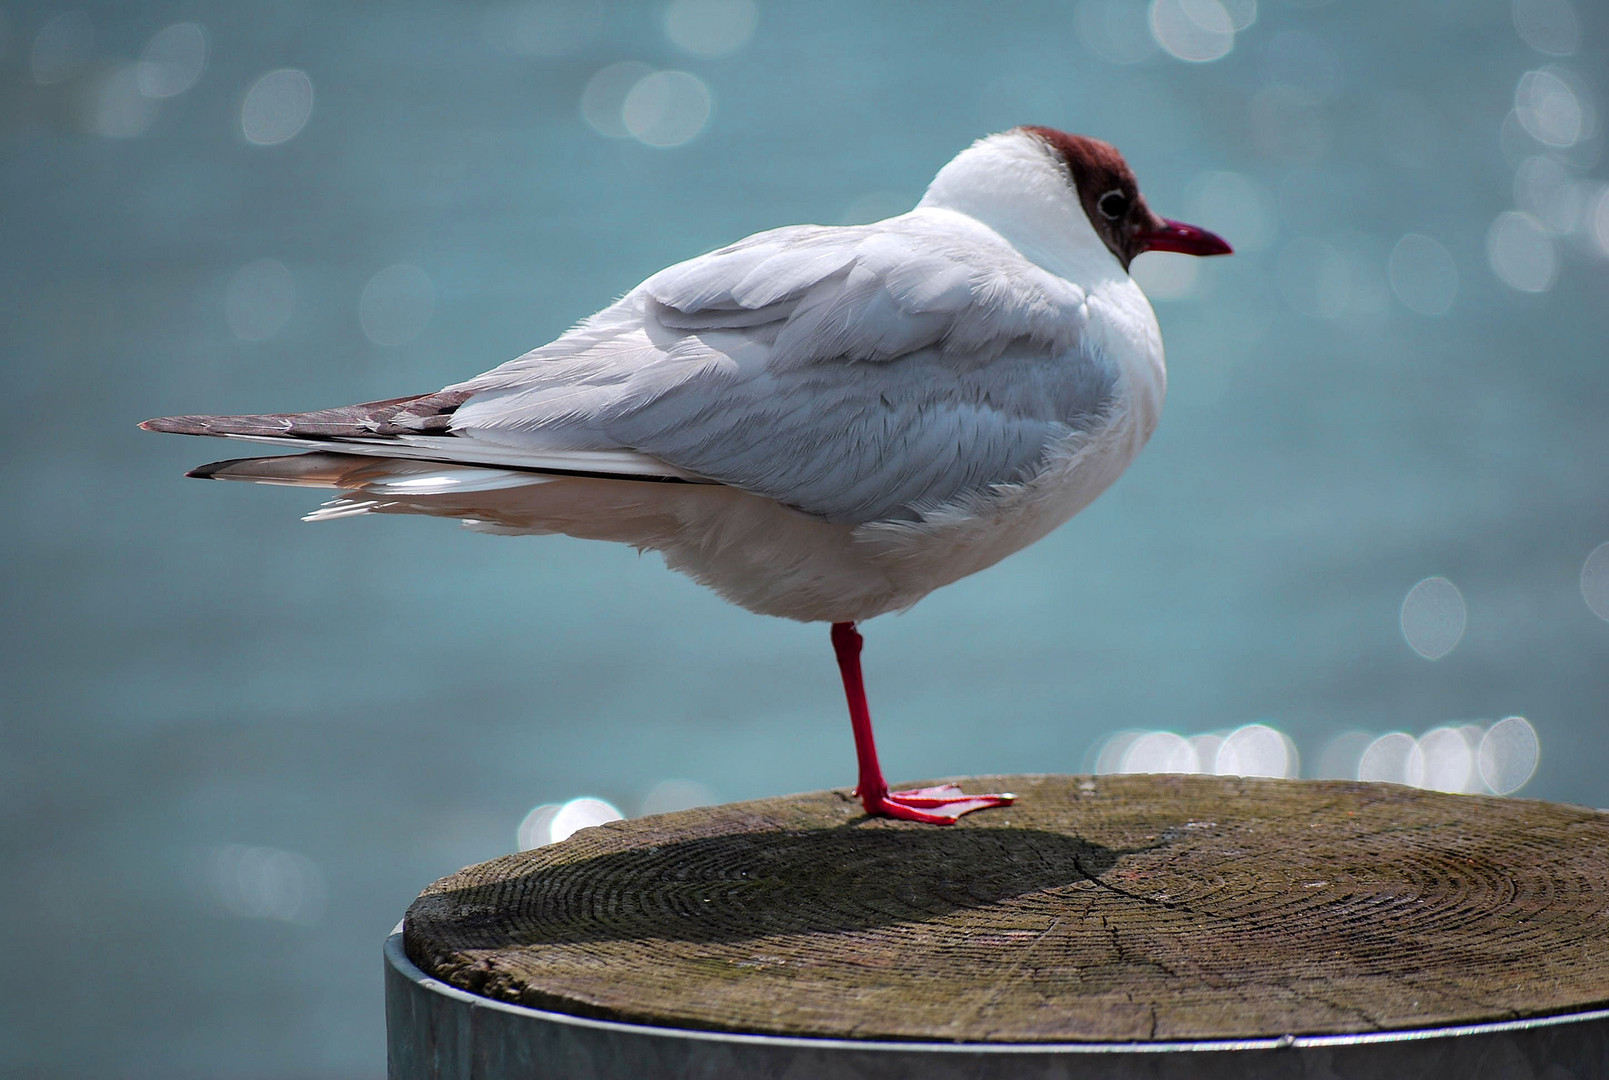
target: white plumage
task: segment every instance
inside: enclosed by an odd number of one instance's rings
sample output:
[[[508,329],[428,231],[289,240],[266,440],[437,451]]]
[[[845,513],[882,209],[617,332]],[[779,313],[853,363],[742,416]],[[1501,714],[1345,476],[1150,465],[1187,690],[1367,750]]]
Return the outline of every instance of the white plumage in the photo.
[[[192,475],[339,489],[340,495],[308,518],[317,521],[377,512],[458,517],[477,531],[520,534],[562,533],[661,551],[668,564],[754,612],[831,623],[857,740],[861,797],[868,812],[936,823],[1011,801],[1011,795],[968,796],[951,787],[891,793],[878,765],[860,675],[857,621],[910,606],[936,588],[989,566],[1067,521],[1115,480],[1155,429],[1166,385],[1160,335],[1152,310],[1126,270],[1136,253],[1157,248],[1206,255],[1229,251],[1221,239],[1150,213],[1120,155],[1106,144],[1041,128],[1021,128],[978,141],[943,168],[912,212],[862,227],[793,226],[759,234],[660,272],[553,342],[438,393],[303,414],[149,420],[146,427],[312,448],[313,453],[217,463]]]
[[[802,620],[855,621],[911,605],[932,589],[983,568],[1051,531],[1115,480],[1155,427],[1165,386],[1160,335],[1146,299],[1087,218],[1064,162],[1046,141],[1020,128],[979,141],[943,168],[913,212],[862,227],[795,226],[768,231],[661,271],[560,338],[444,392],[465,394],[446,432],[304,437],[223,430],[208,433],[392,459],[386,466],[325,455],[318,471],[268,458],[208,475],[343,488],[342,496],[309,519],[324,520],[368,511],[454,515],[487,532],[570,533],[662,551],[669,564],[753,611]],[[457,472],[449,463],[607,475],[607,479],[473,468]],[[633,484],[627,475],[699,481],[691,484]]]

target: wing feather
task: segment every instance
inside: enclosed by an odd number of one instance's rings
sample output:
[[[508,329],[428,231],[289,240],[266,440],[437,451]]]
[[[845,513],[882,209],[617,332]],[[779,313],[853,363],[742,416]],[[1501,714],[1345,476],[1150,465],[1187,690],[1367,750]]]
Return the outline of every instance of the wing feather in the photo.
[[[448,391],[467,395],[450,423],[455,440],[527,452],[625,451],[770,498],[826,520],[851,523],[915,517],[964,495],[1027,477],[1062,438],[1100,423],[1110,405],[1117,369],[1085,340],[1085,297],[1077,287],[1044,271],[984,227],[942,211],[919,211],[870,226],[839,228],[801,226],[769,232],[667,269],[566,336]]]

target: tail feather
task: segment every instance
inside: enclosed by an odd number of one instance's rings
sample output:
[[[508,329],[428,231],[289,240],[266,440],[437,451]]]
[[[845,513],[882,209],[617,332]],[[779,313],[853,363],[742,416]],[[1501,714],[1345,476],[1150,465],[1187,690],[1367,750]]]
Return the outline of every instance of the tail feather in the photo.
[[[201,466],[185,474],[194,478],[242,481],[273,485],[358,491],[377,496],[464,494],[547,483],[552,477],[533,472],[399,458],[390,458],[316,451],[300,454],[224,460]]]
[[[706,479],[645,454],[627,449],[573,450],[482,441],[450,430],[452,415],[472,394],[462,390],[444,390],[431,394],[383,400],[303,413],[174,416],[149,419],[139,426],[150,431],[240,439],[299,449],[331,452],[336,456],[364,456],[496,469],[523,470],[543,474],[676,482],[710,483]],[[248,479],[224,473],[240,462],[265,459],[237,459],[200,467],[188,474],[199,478]],[[277,476],[260,482],[302,482]]]
[[[409,514],[455,518],[478,530],[510,534],[547,534],[560,532],[575,536],[652,546],[675,533],[678,506],[687,505],[724,505],[720,499],[755,499],[719,485],[657,483],[648,478],[605,478],[538,473],[527,470],[426,461],[415,459],[315,451],[307,453],[220,461],[193,470],[190,475],[204,478],[334,490],[337,496],[302,520],[319,522],[372,513]]]

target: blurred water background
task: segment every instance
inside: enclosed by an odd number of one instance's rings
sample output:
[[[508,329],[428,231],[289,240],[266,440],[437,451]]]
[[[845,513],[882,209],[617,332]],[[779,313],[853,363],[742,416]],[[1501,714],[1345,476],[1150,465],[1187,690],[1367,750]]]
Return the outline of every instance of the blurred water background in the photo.
[[[435,389],[542,343],[660,267],[776,224],[864,222],[910,207],[936,168],[976,136],[1024,122],[1058,126],[1118,142],[1156,210],[1222,232],[1239,253],[1209,262],[1149,254],[1137,263],[1167,338],[1172,384],[1160,432],[1122,481],[1071,525],[1021,555],[866,628],[868,674],[885,764],[896,779],[977,772],[1169,769],[1367,777],[1609,805],[1609,422],[1609,167],[1602,162],[1609,11],[1569,0],[1420,0],[1398,5],[1265,0],[879,5],[844,0],[329,4],[153,2],[0,5],[0,336],[6,382],[4,723],[0,725],[0,887],[7,930],[0,1073],[17,1077],[379,1077],[383,1072],[379,942],[432,878],[603,817],[851,783],[852,747],[825,629],[749,616],[631,551],[558,538],[503,540],[408,517],[301,525],[317,497],[300,491],[184,481],[183,469],[239,449],[136,431],[151,414],[306,409]]]

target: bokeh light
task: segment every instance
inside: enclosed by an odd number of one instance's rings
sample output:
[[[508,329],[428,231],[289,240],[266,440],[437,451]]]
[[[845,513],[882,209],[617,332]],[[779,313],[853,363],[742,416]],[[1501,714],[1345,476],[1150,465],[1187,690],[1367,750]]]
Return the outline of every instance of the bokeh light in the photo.
[[[1226,56],[1234,47],[1235,25],[1226,7],[1217,0],[1151,0],[1148,13],[1151,32],[1158,45],[1171,56],[1189,62],[1210,62]]]
[[[612,804],[596,797],[584,796],[559,804],[541,804],[527,813],[517,828],[516,839],[518,850],[524,851],[562,841],[581,829],[623,819],[624,815]]]
[[[55,16],[46,22],[36,34],[29,52],[29,73],[34,82],[41,85],[51,85],[67,81],[80,73],[89,61],[93,46],[93,25],[88,15],[78,11],[70,11]]]
[[[583,88],[580,105],[583,118],[597,132],[611,138],[633,137],[648,145],[665,148],[683,145],[697,136],[707,126],[713,106],[713,97],[705,82],[686,72],[658,71],[638,61],[621,61],[597,70]]]
[[[635,61],[622,61],[608,65],[594,73],[584,87],[580,103],[581,113],[586,122],[601,134],[611,138],[628,138],[632,133],[626,128],[622,115],[624,103],[633,88],[654,70],[649,65]]]
[[[643,143],[662,148],[680,146],[690,141],[702,131],[710,118],[713,99],[707,86],[695,76],[681,71],[660,71],[647,75],[637,82],[626,95],[621,108],[622,123],[629,133]]]
[[[1125,750],[1118,771],[1124,773],[1194,773],[1200,771],[1200,763],[1192,745],[1185,737],[1170,731],[1145,732],[1130,741]]]
[[[1430,730],[1416,740],[1420,750],[1422,761],[1422,786],[1428,789],[1455,793],[1480,791],[1476,763],[1476,753],[1483,733],[1476,726],[1444,726]]]
[[[1124,758],[1130,745],[1146,732],[1133,729],[1122,729],[1105,737],[1097,748],[1089,771],[1097,774],[1111,774],[1123,772]]]
[[[1547,291],[1554,285],[1559,269],[1559,257],[1552,237],[1542,224],[1528,214],[1516,211],[1505,211],[1496,218],[1488,231],[1487,242],[1488,261],[1495,275],[1506,284],[1518,291],[1536,293]]]
[[[1609,541],[1596,547],[1584,560],[1580,575],[1580,587],[1583,598],[1589,609],[1600,618],[1609,621]]]
[[[1590,216],[1587,225],[1590,238],[1595,244],[1599,255],[1609,259],[1609,184],[1600,188],[1591,202]]]
[[[1380,736],[1368,744],[1360,758],[1356,774],[1358,780],[1394,783],[1420,787],[1424,779],[1424,755],[1416,739],[1403,732],[1392,732]]]
[[[192,22],[183,22],[165,28],[150,39],[142,52],[137,68],[137,79],[140,92],[147,97],[160,99],[174,97],[187,91],[198,81],[205,67],[207,55],[207,39],[202,26]]]
[[[291,271],[282,263],[273,259],[261,259],[247,264],[235,272],[230,281],[225,296],[225,317],[230,330],[239,338],[246,341],[263,341],[275,336],[294,314],[296,303],[295,281]]]
[[[1433,316],[1445,314],[1451,308],[1458,293],[1459,280],[1456,262],[1444,246],[1433,238],[1414,232],[1399,238],[1389,257],[1388,275],[1392,290],[1403,305],[1420,314]]]
[[[400,262],[380,270],[369,279],[362,291],[359,304],[359,321],[365,335],[376,344],[387,346],[403,345],[417,337],[428,325],[434,309],[435,289],[429,277],[420,267]]]
[[[1410,589],[1400,607],[1399,618],[1402,635],[1412,649],[1427,660],[1439,660],[1452,652],[1464,635],[1467,622],[1467,608],[1461,592],[1449,579],[1437,576],[1424,579]]]
[[[1455,723],[1433,727],[1416,738],[1407,732],[1395,731],[1376,736],[1352,730],[1335,737],[1322,753],[1321,777],[1354,777],[1359,780],[1385,782],[1455,793],[1484,793],[1507,795],[1519,790],[1535,773],[1539,758],[1539,739],[1533,726],[1522,717],[1509,717],[1488,727],[1478,723]]]
[[[1217,752],[1214,770],[1217,774],[1268,777],[1294,777],[1299,775],[1299,760],[1294,743],[1282,732],[1267,724],[1255,723],[1238,728],[1225,737]]]
[[[249,88],[241,109],[241,125],[244,136],[251,143],[264,146],[281,144],[296,136],[310,119],[314,103],[314,90],[311,78],[303,71],[296,69],[281,69],[264,74]]]
[[[1478,758],[1480,776],[1485,784],[1493,793],[1505,795],[1517,791],[1534,776],[1540,757],[1539,736],[1526,717],[1514,716],[1501,720],[1487,731],[1479,743]]]
[[[516,848],[520,851],[530,850],[551,843],[551,824],[563,804],[547,803],[531,808],[516,828]]]
[[[1252,723],[1227,732],[1202,733],[1190,736],[1167,730],[1123,730],[1106,738],[1094,755],[1093,771],[1098,774],[1187,773],[1272,777],[1293,777],[1300,774],[1300,758],[1293,740],[1269,723]]]
[[[550,842],[560,842],[580,830],[623,819],[621,811],[608,801],[594,797],[582,797],[572,799],[561,805],[557,813],[553,815],[549,825]]]
[[[692,55],[704,58],[712,58],[730,55],[744,48],[754,35],[758,22],[759,10],[753,0],[673,0],[664,11],[663,24],[666,35],[671,42]]]
[[[1578,78],[1564,68],[1548,67],[1524,73],[1515,89],[1514,115],[1527,134],[1544,145],[1560,149],[1573,147],[1595,130],[1595,113]]]
[[[1514,190],[1517,208],[1528,214],[1551,232],[1562,235],[1572,232],[1581,218],[1585,194],[1582,186],[1567,167],[1554,156],[1538,154],[1530,156],[1520,163],[1515,172]]]

